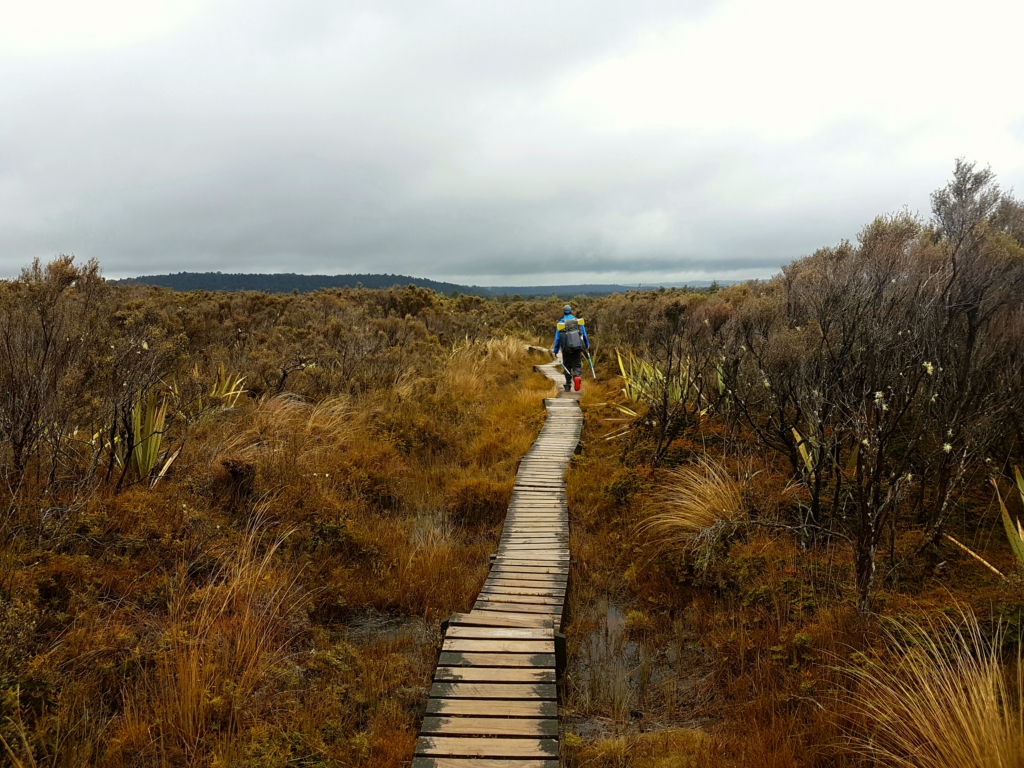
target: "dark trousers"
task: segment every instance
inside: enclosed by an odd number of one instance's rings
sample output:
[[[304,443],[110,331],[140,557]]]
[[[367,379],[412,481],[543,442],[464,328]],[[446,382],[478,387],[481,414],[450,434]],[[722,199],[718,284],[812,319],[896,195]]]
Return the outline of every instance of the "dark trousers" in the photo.
[[[566,386],[571,386],[573,382],[573,376],[582,376],[582,351],[572,352],[562,351],[562,358],[564,367],[568,372],[563,371],[566,381]]]

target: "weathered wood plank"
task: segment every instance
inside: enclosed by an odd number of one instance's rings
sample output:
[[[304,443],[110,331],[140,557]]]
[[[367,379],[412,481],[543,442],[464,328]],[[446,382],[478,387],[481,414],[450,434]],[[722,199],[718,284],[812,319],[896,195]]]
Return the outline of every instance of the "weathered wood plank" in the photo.
[[[530,589],[553,589],[565,593],[567,585],[567,580],[554,578],[550,579],[530,579],[527,574],[511,574],[503,575],[495,573],[488,577],[484,584],[484,589],[499,587]]]
[[[554,653],[554,639],[547,640],[490,639],[446,638],[443,642],[442,651],[479,652],[530,653]]]
[[[488,738],[429,736],[422,736],[417,741],[415,752],[416,756],[533,758],[556,758],[558,754],[558,740],[553,738]]]
[[[552,623],[550,619],[538,616],[522,615],[517,616],[507,615],[496,616],[495,614],[472,612],[465,614],[457,614],[449,619],[451,625],[479,626],[530,627],[551,627]]]
[[[509,612],[525,614],[536,614],[554,617],[560,615],[562,610],[561,606],[554,606],[538,605],[522,603],[509,603],[478,599],[475,605],[475,609],[480,611],[497,612]]]
[[[547,420],[531,450],[520,460],[499,544],[486,581],[471,613],[451,616],[411,768],[558,768],[558,732],[553,631],[560,626],[569,572],[567,496],[563,477],[578,446],[583,417],[573,397],[546,398]],[[552,365],[536,367],[555,382],[562,382],[561,372]]]
[[[527,567],[508,564],[497,563],[491,567],[490,574],[502,578],[518,578],[522,576],[536,575],[544,577],[551,576],[566,582],[568,577],[569,569],[568,565],[563,566],[557,565],[547,565],[541,566],[533,564]]]
[[[420,756],[413,759],[412,768],[559,768],[558,760],[538,759],[469,758],[427,757]]]
[[[422,721],[421,734],[451,735],[455,734],[476,735],[558,737],[558,721],[553,719],[452,717],[428,716]]]
[[[555,683],[555,670],[540,668],[476,667],[439,667],[435,669],[434,682],[475,682],[498,683]]]
[[[526,668],[555,668],[555,654],[484,653],[462,652],[441,652],[438,665],[449,666],[521,667]]]
[[[433,682],[430,694],[431,698],[488,699],[519,700],[556,700],[556,686],[552,683],[473,683],[451,682]]]
[[[490,602],[513,603],[526,605],[553,606],[561,607],[564,603],[564,598],[532,594],[509,594],[501,592],[481,592],[478,601],[483,600]]]
[[[436,715],[459,715],[505,717],[522,717],[545,718],[557,716],[557,703],[552,700],[495,700],[436,698],[428,700],[426,713]]]
[[[543,640],[552,638],[552,630],[548,628],[520,627],[483,627],[449,626],[446,636],[447,639],[461,638],[466,639],[520,639]]]
[[[535,587],[513,586],[502,585],[485,583],[479,594],[497,594],[552,597],[559,599],[560,603],[564,603],[566,590],[563,588],[559,588],[539,586]]]

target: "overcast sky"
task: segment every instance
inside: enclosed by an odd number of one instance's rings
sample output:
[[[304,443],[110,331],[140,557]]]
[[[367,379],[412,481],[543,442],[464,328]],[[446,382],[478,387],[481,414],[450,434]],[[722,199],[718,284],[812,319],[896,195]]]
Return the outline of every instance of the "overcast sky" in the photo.
[[[1013,0],[961,2],[744,0],[687,2],[576,0],[350,2],[311,0],[267,1],[0,0],[0,278],[14,275],[33,258],[66,253],[99,260],[107,277],[189,270],[329,273],[394,272],[481,285],[662,281],[769,276],[787,261],[854,235],[874,215],[907,207],[928,215],[928,192],[946,182],[958,155],[993,167],[1003,186],[1024,192],[1024,89],[1020,57],[1024,4]]]

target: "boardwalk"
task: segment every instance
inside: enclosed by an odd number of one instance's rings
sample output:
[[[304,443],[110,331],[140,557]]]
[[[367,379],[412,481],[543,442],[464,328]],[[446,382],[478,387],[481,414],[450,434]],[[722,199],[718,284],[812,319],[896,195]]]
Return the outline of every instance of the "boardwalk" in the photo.
[[[559,756],[555,634],[561,627],[569,565],[568,526],[564,473],[579,441],[582,417],[574,397],[560,391],[560,397],[546,399],[547,421],[536,441],[521,462],[497,552],[488,577],[471,611],[450,618],[415,752],[413,768],[557,768]],[[561,386],[563,380],[556,363],[536,368]]]

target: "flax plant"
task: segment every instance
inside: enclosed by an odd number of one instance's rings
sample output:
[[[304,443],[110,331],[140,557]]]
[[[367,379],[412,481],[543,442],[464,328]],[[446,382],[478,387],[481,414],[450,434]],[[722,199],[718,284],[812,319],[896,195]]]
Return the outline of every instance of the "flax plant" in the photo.
[[[1012,550],[1020,567],[1024,570],[1024,528],[1019,519],[1013,520],[999,490],[996,480],[992,479],[992,484],[996,491],[1000,507],[1003,525]],[[1023,504],[1024,502],[1024,476],[1019,468],[1015,468],[1015,474],[1016,484]]]

